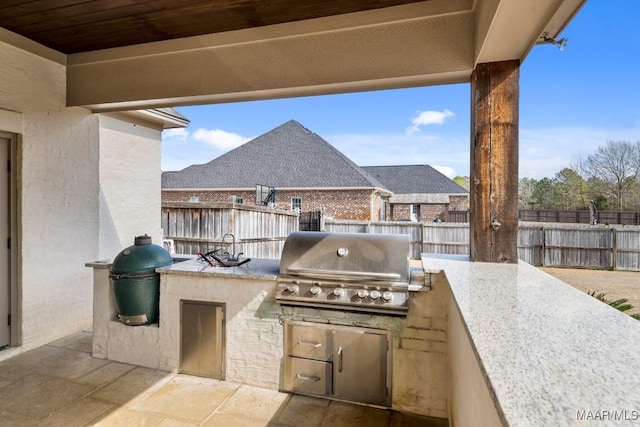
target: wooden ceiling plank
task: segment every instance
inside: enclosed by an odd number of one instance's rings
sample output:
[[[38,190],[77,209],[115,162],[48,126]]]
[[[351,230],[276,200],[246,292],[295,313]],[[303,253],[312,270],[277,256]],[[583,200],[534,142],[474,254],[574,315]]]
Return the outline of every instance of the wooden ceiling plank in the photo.
[[[21,32],[35,33],[54,30],[61,27],[78,26],[90,26],[98,22],[110,20],[117,20],[124,16],[141,16],[147,14],[151,11],[161,10],[157,4],[139,4],[134,0],[114,0],[111,5],[116,6],[105,9],[98,6],[98,2],[94,1],[62,8],[48,10],[40,13],[36,20],[33,14],[21,16],[13,19],[7,25]]]
[[[57,25],[49,29],[43,24],[40,31],[30,28],[30,37],[65,53],[71,53],[192,36],[240,29],[352,12],[363,8],[368,9],[373,7],[367,0],[351,0],[346,2],[317,0],[300,8],[297,0],[274,0],[267,2],[246,1],[240,3],[228,0],[216,2],[216,7],[212,8],[210,3],[187,4],[179,1],[163,1],[164,6],[181,4],[181,7],[161,9],[135,15],[117,16],[109,19],[99,20],[88,24],[85,16],[79,24]],[[388,0],[374,4],[379,7],[415,2],[419,0]],[[111,0],[112,5],[124,0]],[[102,13],[103,18],[110,15]],[[345,12],[345,5],[350,8]]]
[[[25,1],[23,0],[3,0],[0,6],[0,19],[4,21],[24,16],[28,16],[35,20],[41,19],[44,13],[54,10],[62,9],[85,3],[99,3],[99,0],[34,0]]]

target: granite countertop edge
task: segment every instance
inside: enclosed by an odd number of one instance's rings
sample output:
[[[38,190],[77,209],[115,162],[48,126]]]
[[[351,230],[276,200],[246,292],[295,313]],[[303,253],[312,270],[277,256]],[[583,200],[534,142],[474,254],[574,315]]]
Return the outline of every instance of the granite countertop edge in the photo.
[[[469,256],[422,254],[423,267],[427,273],[444,273],[475,350],[484,376],[496,401],[496,406],[508,426],[549,425],[584,425],[577,418],[578,411],[623,411],[628,416],[639,415],[640,393],[629,393],[640,386],[640,354],[631,348],[631,343],[640,343],[640,322],[522,261],[517,264],[503,264],[471,262]]]
[[[276,280],[279,270],[279,260],[273,259],[268,259],[252,258],[250,261],[243,265],[232,267],[223,267],[217,266],[213,267],[198,259],[194,259],[173,264],[169,266],[159,268],[155,270],[161,274],[175,274],[197,276],[204,276],[243,279]]]

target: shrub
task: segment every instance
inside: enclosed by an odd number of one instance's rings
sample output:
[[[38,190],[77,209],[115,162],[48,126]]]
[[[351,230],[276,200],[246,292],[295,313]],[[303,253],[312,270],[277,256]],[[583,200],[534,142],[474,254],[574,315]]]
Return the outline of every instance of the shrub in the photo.
[[[607,301],[604,293],[596,293],[596,291],[589,291],[587,294],[601,301],[618,310],[622,312],[626,312],[634,307],[633,305],[628,303],[628,299],[624,298],[612,301]],[[640,320],[640,314],[630,314],[630,316],[637,320]]]

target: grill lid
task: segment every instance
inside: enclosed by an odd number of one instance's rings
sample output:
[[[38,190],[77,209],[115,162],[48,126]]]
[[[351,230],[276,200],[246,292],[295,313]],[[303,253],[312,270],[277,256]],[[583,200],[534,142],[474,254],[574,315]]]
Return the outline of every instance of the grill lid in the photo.
[[[358,282],[367,281],[398,282],[409,283],[410,267],[409,263],[410,245],[409,235],[308,232],[292,232],[286,239],[280,262],[280,274],[312,278]]]

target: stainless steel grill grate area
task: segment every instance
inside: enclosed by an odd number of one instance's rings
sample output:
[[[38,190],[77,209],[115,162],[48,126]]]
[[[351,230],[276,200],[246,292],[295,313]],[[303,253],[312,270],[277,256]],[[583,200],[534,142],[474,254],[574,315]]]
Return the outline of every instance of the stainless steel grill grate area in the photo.
[[[276,296],[277,301],[284,305],[305,306],[397,315],[405,315],[408,307],[408,286],[410,279],[410,267],[409,263],[410,245],[409,236],[405,235],[305,232],[294,232],[288,236],[282,252]]]

